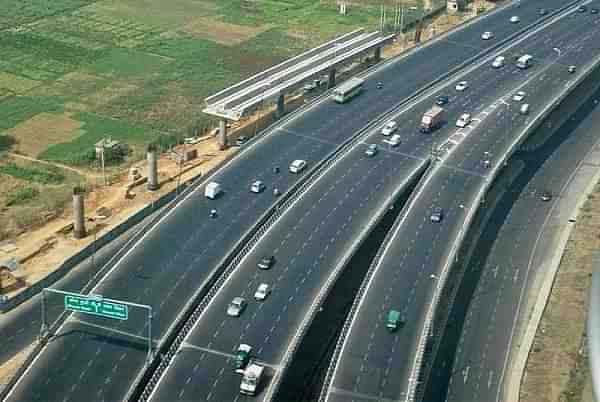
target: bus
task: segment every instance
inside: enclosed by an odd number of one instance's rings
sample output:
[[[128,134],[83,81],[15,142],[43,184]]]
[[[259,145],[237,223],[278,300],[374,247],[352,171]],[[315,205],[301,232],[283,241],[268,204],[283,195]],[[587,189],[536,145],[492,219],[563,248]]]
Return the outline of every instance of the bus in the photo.
[[[342,84],[338,87],[334,89],[333,93],[333,97],[336,102],[340,103],[344,103],[352,98],[357,95],[361,93],[363,86],[364,80],[359,78],[354,77],[348,80]]]

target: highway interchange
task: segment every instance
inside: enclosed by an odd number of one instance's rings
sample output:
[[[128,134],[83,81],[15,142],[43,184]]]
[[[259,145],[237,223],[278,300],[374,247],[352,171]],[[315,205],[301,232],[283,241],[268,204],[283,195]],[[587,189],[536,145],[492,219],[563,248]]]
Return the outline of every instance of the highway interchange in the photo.
[[[193,399],[235,400],[240,377],[231,370],[227,359],[241,340],[256,346],[258,357],[277,373],[297,331],[310,312],[319,289],[335,273],[339,260],[356,248],[356,239],[364,235],[362,228],[376,220],[391,200],[426,161],[432,146],[452,136],[454,119],[464,111],[487,113],[472,130],[482,134],[466,136],[460,148],[475,151],[451,154],[435,177],[427,184],[437,189],[461,188],[462,192],[440,194],[428,200],[445,205],[467,204],[486,173],[480,165],[482,152],[492,149],[496,156],[510,143],[508,136],[497,136],[499,130],[522,125],[525,119],[497,101],[529,77],[568,79],[564,64],[555,64],[556,72],[537,73],[556,58],[548,42],[551,37],[552,46],[563,46],[563,56],[581,57],[573,65],[596,53],[586,54],[575,44],[593,40],[595,31],[577,23],[572,33],[559,22],[547,29],[552,33],[535,37],[524,45],[541,63],[527,72],[515,72],[511,63],[500,71],[492,70],[487,63],[466,75],[472,87],[459,97],[453,90],[437,86],[426,98],[402,108],[399,129],[404,141],[397,150],[383,149],[373,160],[363,156],[366,143],[379,142],[378,126],[363,134],[362,142],[341,158],[276,222],[217,293],[154,393],[155,400]],[[276,187],[284,193],[299,179],[285,169],[291,160],[301,157],[314,166],[364,126],[449,69],[493,44],[480,41],[481,24],[500,38],[520,28],[508,23],[514,5],[491,15],[384,67],[369,78],[365,93],[348,105],[338,105],[329,100],[317,104],[250,146],[213,177],[225,187],[225,195],[215,202],[205,199],[199,191],[192,192],[115,265],[94,292],[118,299],[150,304],[156,309],[153,328],[155,343],[159,344],[180,312],[203,285],[239,239],[275,201],[270,191]],[[88,396],[96,400],[122,400],[143,368],[145,353],[142,335],[146,330],[142,315],[132,314],[131,320],[116,326],[100,318],[77,316],[67,322],[15,388],[8,400],[73,400]],[[414,290],[431,286],[427,271],[436,269],[447,252],[446,246],[434,247],[440,239],[454,237],[463,212],[455,208],[447,211],[443,225],[433,227],[427,220],[433,203],[427,201],[411,212],[415,227],[423,227],[411,241],[429,245],[429,252],[415,256],[426,269],[419,270],[410,298],[425,298],[429,292]],[[416,128],[420,116],[429,107],[436,92],[451,93],[447,124],[432,136],[419,134]],[[233,319],[225,315],[226,304],[235,296],[244,295],[250,300],[255,286],[262,281],[272,284],[273,292],[264,303],[251,303],[241,318]],[[536,19],[540,2],[530,1],[517,8],[523,26]],[[531,101],[535,109],[551,96],[556,87],[526,87],[526,91],[539,102]],[[257,259],[272,252],[278,260],[271,271],[258,272]],[[268,184],[265,194],[249,194],[248,185],[256,178]],[[208,219],[208,211],[214,207],[219,211],[217,219]],[[376,80],[385,83],[383,89],[374,89]],[[402,337],[411,338],[409,331],[402,329]],[[273,172],[273,166],[282,166],[281,173]],[[543,7],[562,4],[545,1]],[[382,303],[367,303],[380,310]],[[590,34],[581,39],[582,31]]]

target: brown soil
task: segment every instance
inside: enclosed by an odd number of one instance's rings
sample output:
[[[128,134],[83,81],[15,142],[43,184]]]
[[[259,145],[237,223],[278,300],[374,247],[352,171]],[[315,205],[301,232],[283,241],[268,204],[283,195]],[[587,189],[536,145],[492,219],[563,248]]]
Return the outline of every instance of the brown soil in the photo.
[[[17,142],[16,150],[20,153],[32,156],[35,156],[46,149],[53,144],[68,142],[77,137],[79,128],[83,125],[82,122],[72,119],[68,113],[60,114],[55,114],[43,112],[36,115],[11,129],[7,131]]]
[[[213,18],[203,17],[199,17],[182,27],[182,30],[196,36],[198,36],[223,45],[235,45],[244,42],[269,29],[269,25],[252,27],[233,24],[217,21]]]
[[[584,206],[565,249],[553,287],[534,340],[528,359],[521,387],[520,402],[592,402],[587,355],[585,326],[588,298],[588,291],[591,281],[591,274],[594,268],[594,259],[600,246],[600,237],[597,232],[600,225],[600,187],[597,187]]]
[[[24,349],[0,367],[0,390],[2,390],[10,380],[16,373],[19,368],[23,363],[28,355],[33,349],[33,344]]]

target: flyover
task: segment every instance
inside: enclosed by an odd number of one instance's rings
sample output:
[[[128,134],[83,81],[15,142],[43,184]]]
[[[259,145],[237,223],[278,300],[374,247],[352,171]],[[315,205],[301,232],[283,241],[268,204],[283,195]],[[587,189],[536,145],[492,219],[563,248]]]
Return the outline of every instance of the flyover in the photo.
[[[246,188],[251,181],[258,178],[266,182],[270,189],[277,187],[284,193],[299,181],[297,177],[272,173],[273,165],[286,166],[293,158],[302,157],[314,165],[323,160],[342,143],[348,140],[363,123],[375,119],[389,107],[406,99],[419,90],[494,44],[481,42],[478,38],[483,23],[505,35],[519,31],[519,27],[504,24],[510,12],[503,9],[420,48],[374,72],[371,79],[387,83],[382,90],[375,90],[372,82],[367,83],[366,93],[351,105],[340,106],[325,98],[303,110],[303,114],[293,114],[254,142],[212,176],[196,185],[162,220],[129,249],[126,255],[111,266],[107,275],[93,291],[114,299],[124,299],[152,305],[157,313],[154,322],[155,343],[162,345],[173,332],[179,316],[190,308],[195,298],[205,291],[228,257],[227,252],[240,243],[240,234],[249,233],[259,218],[277,202],[266,194],[253,198]],[[137,336],[144,330],[143,321],[135,318],[116,326],[100,320],[74,316],[58,329],[57,335],[47,344],[12,390],[7,400],[46,400],[49,396],[62,400],[80,400],[83,396],[111,400],[123,400],[144,368],[144,354]],[[199,195],[208,179],[223,183],[226,193],[222,199],[212,202]],[[208,211],[215,206],[226,220],[208,220]],[[538,6],[522,4],[520,10],[531,10],[531,21],[535,20],[533,11]],[[99,384],[93,380],[103,378]],[[272,160],[263,156],[273,155]]]
[[[425,343],[432,333],[431,320],[446,274],[467,226],[495,173],[502,165],[506,157],[522,139],[522,135],[532,126],[573,78],[567,71],[567,65],[572,63],[582,66],[592,61],[596,54],[586,50],[594,49],[599,33],[595,28],[591,30],[587,20],[591,16],[572,12],[542,31],[539,36],[519,47],[520,54],[526,53],[533,54],[538,63],[526,73],[508,65],[514,75],[523,77],[517,88],[500,85],[504,94],[488,100],[477,109],[476,124],[462,137],[447,156],[430,173],[399,221],[374,264],[365,286],[357,300],[340,338],[321,399],[327,401],[410,400],[414,399]],[[406,316],[406,325],[394,334],[387,333],[384,325],[387,312],[391,309],[400,310]],[[527,92],[527,102],[532,105],[533,117],[520,116],[517,111],[518,104],[510,99],[510,93],[521,88]],[[429,217],[436,206],[444,207],[444,218],[441,224],[430,222]],[[480,163],[488,151],[492,164],[491,172]],[[552,50],[553,46],[562,48],[560,56]]]
[[[144,393],[144,400],[160,401],[166,399],[239,400],[238,389],[240,377],[231,367],[232,354],[241,342],[254,346],[256,359],[269,370],[258,400],[270,400],[289,359],[293,357],[294,348],[332,280],[363,237],[364,227],[369,227],[393,192],[378,189],[378,177],[397,182],[392,188],[400,187],[413,173],[405,158],[418,161],[428,158],[431,145],[454,134],[448,123],[432,136],[418,133],[418,121],[437,95],[449,92],[450,82],[444,82],[393,115],[399,125],[398,132],[406,134],[400,147],[384,152],[395,154],[405,173],[397,172],[389,165],[376,163],[361,157],[364,147],[355,148],[330,167],[325,175],[311,185],[310,190],[261,237],[220,286],[211,299],[198,309],[189,331],[170,352],[172,359],[165,362]],[[516,75],[508,68],[496,72],[489,65],[495,54],[481,60],[476,66],[453,77],[453,81],[462,79],[465,74],[473,74],[472,88],[462,96],[452,98],[448,107],[448,115],[457,118],[461,112],[474,108],[481,99],[495,98],[503,94],[506,87],[521,79],[531,79],[534,71]],[[275,286],[272,295],[263,303],[251,302],[241,317],[232,318],[225,315],[228,303],[238,295],[250,300],[255,289],[262,281]],[[266,273],[257,269],[256,265],[262,256],[275,254],[276,266]],[[362,140],[365,144],[379,142],[381,123]],[[529,46],[540,45],[548,36],[528,38]],[[363,168],[364,174],[357,174],[357,167],[372,165],[372,169]],[[356,216],[361,211],[364,216]]]
[[[450,372],[438,368],[437,373],[448,385],[446,400],[463,402],[484,400],[497,401],[514,399],[514,392],[506,392],[512,367],[519,367],[514,363],[516,354],[526,352],[530,346],[520,338],[528,325],[535,321],[526,305],[536,299],[541,284],[552,280],[563,249],[561,245],[573,224],[569,222],[575,215],[587,184],[584,180],[588,180],[598,172],[597,164],[599,139],[597,129],[600,123],[600,112],[591,98],[586,107],[588,115],[578,112],[567,120],[558,114],[552,126],[560,129],[542,150],[534,152],[526,150],[519,152],[511,163],[518,175],[514,180],[517,193],[516,199],[499,217],[498,228],[491,229],[497,233],[488,253],[484,252],[477,264],[481,277],[474,291],[474,295],[465,314],[465,323],[457,335],[456,356],[449,362]],[[546,202],[540,200],[540,192],[551,190],[554,198]],[[600,46],[591,46],[586,49],[597,56]],[[513,372],[519,379],[521,373],[518,369]],[[551,131],[545,124],[542,130]],[[583,178],[579,178],[579,172],[584,172]]]

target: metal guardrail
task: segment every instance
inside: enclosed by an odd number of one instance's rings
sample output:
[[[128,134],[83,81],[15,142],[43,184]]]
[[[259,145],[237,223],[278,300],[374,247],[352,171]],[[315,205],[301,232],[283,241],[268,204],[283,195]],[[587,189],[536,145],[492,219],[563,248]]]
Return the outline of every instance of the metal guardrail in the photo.
[[[423,363],[422,359],[429,336],[432,331],[433,322],[452,263],[461,244],[464,239],[479,205],[495,179],[504,166],[505,162],[510,158],[517,148],[527,137],[527,136],[539,126],[551,111],[555,109],[570,93],[583,80],[597,67],[600,62],[600,56],[592,63],[578,76],[576,80],[567,85],[560,94],[537,115],[515,140],[509,149],[495,165],[473,202],[474,207],[469,208],[465,221],[460,230],[457,239],[454,243],[440,275],[440,279],[436,284],[433,300],[426,315],[425,324],[421,336],[421,340],[417,349],[419,357],[416,361],[415,368],[411,377],[414,379],[413,384],[413,388],[409,391],[410,401],[414,401],[417,383]]]

